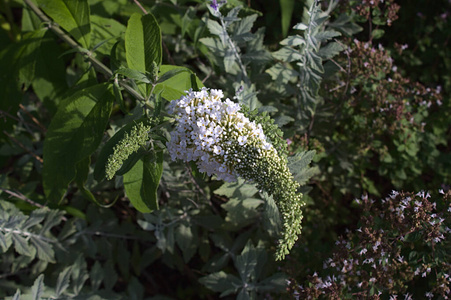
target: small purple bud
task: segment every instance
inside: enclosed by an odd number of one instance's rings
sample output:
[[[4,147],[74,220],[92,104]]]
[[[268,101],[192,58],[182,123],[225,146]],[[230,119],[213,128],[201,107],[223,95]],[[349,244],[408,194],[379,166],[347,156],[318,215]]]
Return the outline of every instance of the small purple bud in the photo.
[[[218,11],[219,8],[218,4],[216,0],[212,0],[212,3],[210,4],[211,8],[212,8],[216,11]]]

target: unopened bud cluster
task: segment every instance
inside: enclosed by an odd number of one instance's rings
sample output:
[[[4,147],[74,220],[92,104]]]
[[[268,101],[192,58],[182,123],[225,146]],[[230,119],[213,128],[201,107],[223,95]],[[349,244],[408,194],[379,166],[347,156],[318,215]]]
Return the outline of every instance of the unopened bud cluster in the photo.
[[[149,138],[148,133],[151,127],[142,123],[139,123],[133,127],[130,133],[125,133],[124,137],[120,141],[114,148],[114,151],[108,158],[105,171],[107,180],[109,180],[113,178],[117,171],[121,168],[123,164],[128,158],[131,154],[139,150],[140,147],[145,146]]]
[[[200,92],[187,91],[187,95],[171,102],[169,112],[174,114],[178,120],[175,130],[171,132],[171,139],[167,146],[172,159],[180,159],[186,162],[195,161],[200,172],[206,172],[209,176],[216,175],[218,179],[230,182],[236,180],[237,176],[256,183],[258,188],[267,192],[273,196],[283,219],[284,229],[276,255],[278,259],[283,259],[292,247],[300,234],[302,215],[301,208],[304,204],[301,200],[302,195],[296,192],[299,185],[294,179],[288,168],[286,158],[279,156],[272,144],[268,142],[261,125],[249,120],[241,111],[241,106],[228,99],[222,102],[223,92],[219,90],[202,88]]]

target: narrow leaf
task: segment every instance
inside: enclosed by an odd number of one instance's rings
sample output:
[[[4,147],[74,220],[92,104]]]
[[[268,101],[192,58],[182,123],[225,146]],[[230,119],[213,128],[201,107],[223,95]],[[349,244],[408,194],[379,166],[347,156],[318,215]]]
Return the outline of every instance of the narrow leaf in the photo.
[[[283,37],[287,36],[289,27],[290,27],[291,20],[294,8],[294,5],[295,1],[293,0],[280,0],[281,15],[282,35]]]
[[[19,288],[18,290],[17,288],[16,292],[13,297],[12,300],[20,300],[20,296],[21,296]]]
[[[76,295],[78,295],[83,287],[85,282],[88,278],[89,276],[86,269],[87,269],[86,261],[84,259],[84,255],[80,253],[77,258],[73,265],[71,267],[71,276],[73,284],[73,290]]]
[[[146,75],[138,71],[132,69],[126,68],[121,68],[115,71],[116,74],[120,74],[125,76],[129,78],[139,82],[143,82],[148,84],[151,83],[149,79],[146,76]]]
[[[43,282],[44,278],[44,274],[41,274],[34,282],[34,283],[32,287],[32,299],[35,300],[40,300],[44,290],[44,286]]]
[[[57,281],[55,292],[57,297],[59,297],[66,291],[69,286],[71,273],[72,267],[70,266],[68,267],[66,267],[59,275]]]

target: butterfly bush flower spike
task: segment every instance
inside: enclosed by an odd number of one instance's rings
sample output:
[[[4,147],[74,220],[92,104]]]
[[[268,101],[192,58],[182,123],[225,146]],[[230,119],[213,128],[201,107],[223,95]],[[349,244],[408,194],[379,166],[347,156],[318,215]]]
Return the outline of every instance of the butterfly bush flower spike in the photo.
[[[177,100],[173,100],[169,107],[169,112],[177,117],[176,127],[171,133],[171,139],[167,146],[172,160],[179,159],[186,162],[194,161],[197,165],[199,170],[210,176],[215,175],[220,180],[229,182],[236,181],[238,176],[255,183],[260,190],[264,190],[273,196],[283,220],[283,228],[282,237],[279,241],[276,258],[282,260],[292,247],[301,231],[302,212],[300,207],[304,206],[301,194],[296,192],[299,185],[294,179],[287,165],[287,160],[285,156],[279,155],[277,151],[266,137],[261,124],[249,120],[242,111],[242,107],[229,99],[223,100],[224,96],[221,90],[202,88],[200,92],[188,91],[186,95]]]

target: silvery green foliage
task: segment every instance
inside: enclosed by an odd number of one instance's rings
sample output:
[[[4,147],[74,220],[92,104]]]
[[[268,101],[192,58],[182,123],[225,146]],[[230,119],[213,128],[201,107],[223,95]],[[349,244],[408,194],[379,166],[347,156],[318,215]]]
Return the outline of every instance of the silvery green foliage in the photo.
[[[207,26],[213,37],[204,37],[199,41],[209,48],[210,52],[208,56],[211,61],[221,69],[222,75],[231,74],[230,82],[235,88],[236,100],[254,110],[261,105],[256,96],[257,93],[253,78],[263,71],[264,66],[271,60],[270,54],[263,45],[264,28],[261,28],[254,33],[250,32],[257,18],[257,14],[249,15],[243,18],[238,17],[241,7],[233,7],[226,16],[222,15],[220,8],[215,9],[209,6],[209,10],[215,19],[207,19]]]
[[[3,255],[13,249],[18,255],[26,256],[29,261],[33,260],[35,257],[45,262],[55,263],[55,257],[54,246],[59,240],[49,231],[54,227],[60,224],[63,214],[61,211],[51,210],[47,208],[41,208],[33,211],[29,216],[25,215],[16,207],[12,204],[6,201],[0,200],[0,244]]]
[[[295,99],[294,105],[298,108],[297,112],[292,115],[296,120],[299,130],[304,131],[308,130],[308,126],[314,116],[321,99],[318,93],[322,80],[327,76],[331,76],[330,71],[335,72],[336,68],[326,68],[325,63],[344,50],[346,47],[335,38],[341,36],[340,28],[346,28],[350,20],[348,19],[341,23],[338,22],[333,25],[329,23],[330,13],[337,4],[335,1],[331,1],[327,10],[322,12],[319,1],[315,0],[306,2],[309,8],[304,15],[304,21],[292,27],[297,33],[289,36],[279,43],[283,46],[272,55],[278,62],[266,71],[271,77],[276,85],[276,89],[279,93],[284,94],[293,95]]]
[[[231,294],[238,294],[237,299],[257,299],[258,294],[263,294],[268,291],[282,291],[286,286],[286,276],[282,273],[276,273],[269,277],[262,279],[262,272],[267,261],[267,253],[263,244],[259,244],[256,248],[251,241],[248,241],[241,254],[233,257],[234,264],[238,272],[238,276],[233,275],[222,271],[216,272],[204,277],[200,278],[200,282],[209,288],[220,293],[221,298]]]

